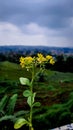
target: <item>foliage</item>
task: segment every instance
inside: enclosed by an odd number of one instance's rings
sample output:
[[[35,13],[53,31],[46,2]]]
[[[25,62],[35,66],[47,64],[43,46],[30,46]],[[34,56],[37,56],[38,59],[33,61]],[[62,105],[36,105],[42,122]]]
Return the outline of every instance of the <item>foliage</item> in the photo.
[[[73,110],[73,92],[71,92],[71,95],[70,93],[68,101],[63,104],[55,104],[50,107],[43,107],[43,106],[40,108],[34,110],[33,115],[33,120],[34,128],[37,130],[42,128],[42,130],[48,130],[48,128],[51,129],[59,126],[68,124],[72,122],[73,120],[73,114],[72,116]],[[45,127],[46,125],[46,129]]]
[[[11,130],[9,129],[13,130],[14,129],[13,126],[13,122],[14,122],[21,117],[22,117],[23,119],[24,115],[28,114],[28,111],[20,110],[22,111],[15,112],[15,106],[17,99],[18,95],[17,94],[13,94],[9,99],[9,96],[5,95],[1,100],[0,103],[0,129],[3,130]]]
[[[56,57],[56,61],[54,66],[54,70],[62,72],[73,72],[73,66],[72,68],[73,64],[73,56],[71,56],[64,58],[64,56],[62,55],[57,55]]]
[[[41,110],[38,109],[37,113],[35,110],[34,114],[33,119],[34,128],[37,130],[39,129],[37,128],[41,129],[42,127],[42,130],[48,130],[48,127],[50,129],[63,125],[73,122],[72,121],[71,113],[69,108],[63,106],[63,104],[57,104],[53,106],[50,108],[51,107],[47,107],[41,108]],[[43,112],[42,110],[43,108]],[[45,108],[45,112],[44,110]]]
[[[24,124],[25,126],[25,124],[29,126],[29,130],[34,130],[32,122],[32,120],[33,114],[32,116],[33,112],[33,107],[37,107],[40,106],[40,102],[35,102],[35,100],[36,92],[33,92],[34,79],[36,78],[37,73],[35,71],[38,65],[39,67],[39,71],[42,72],[43,72],[45,68],[44,69],[44,65],[47,61],[48,62],[53,65],[55,62],[53,57],[49,55],[48,54],[45,58],[40,52],[39,54],[38,52],[37,57],[29,57],[31,56],[25,57],[21,57],[20,60],[20,64],[23,69],[25,67],[29,73],[29,69],[31,72],[31,81],[27,78],[25,78],[21,77],[20,79],[20,83],[23,85],[27,85],[29,88],[23,92],[23,96],[27,98],[27,104],[29,105],[30,109],[30,111],[28,119],[22,118],[19,119],[15,122],[14,127],[16,129],[21,128]]]
[[[6,95],[1,99],[0,104],[0,114],[1,116],[3,112],[4,114],[4,109],[6,105],[8,100],[8,96]]]
[[[43,82],[48,81],[48,76],[44,71],[44,73],[39,71],[39,73],[38,71],[35,79],[36,82]]]
[[[36,105],[33,110],[33,121],[32,119],[33,126],[36,130],[41,129],[45,130],[59,126],[64,124],[64,125],[70,122],[73,122],[73,93],[72,95],[73,87],[73,74],[71,73],[65,73],[54,71],[47,70],[46,72],[48,77],[44,76],[45,77],[49,79],[47,80],[43,80],[45,81],[41,83],[36,80],[34,83],[35,86],[33,90],[34,90],[35,93],[37,90],[36,98],[35,96],[35,101],[41,101],[42,104],[40,109],[39,106],[37,110]],[[0,99],[6,92],[9,96],[10,95],[17,92],[16,89],[16,88],[21,87],[20,92],[21,94],[24,89],[28,90],[29,89],[29,86],[25,85],[24,88],[22,84],[21,86],[18,81],[18,78],[21,74],[21,77],[25,76],[29,78],[31,81],[31,73],[30,71],[26,71],[23,67],[23,69],[20,69],[19,65],[16,65],[19,67],[15,67],[15,64],[10,65],[10,64],[6,62],[3,67],[2,65],[1,67],[1,71],[0,76],[1,74],[0,81]],[[6,110],[8,105],[9,99],[9,97],[7,97],[7,102],[5,106],[4,105],[4,109],[1,113],[2,119],[3,120],[1,124],[0,122],[0,128],[1,128],[5,126],[3,125],[8,124],[8,128],[10,123],[10,118],[15,122],[19,117],[23,118],[28,119],[29,115],[29,111],[19,111],[18,113],[14,113],[14,115],[6,115],[4,118],[4,113]],[[52,105],[52,101],[55,105],[55,103],[63,103],[59,105],[61,106],[56,106],[56,110],[53,109],[55,109]],[[26,97],[26,99],[29,92],[25,90],[26,94],[24,93]],[[45,104],[42,102],[45,102],[46,100],[48,107],[45,107]],[[9,76],[3,79],[2,77],[4,77],[7,73],[8,75]],[[12,126],[14,124],[11,124],[11,128],[9,129],[13,129]],[[23,126],[21,129],[23,128],[26,129],[26,126]],[[52,90],[56,90],[53,93],[52,95]],[[21,104],[23,104],[19,99],[18,99]],[[38,66],[37,73],[39,69],[39,67]],[[71,92],[70,97],[69,95],[70,91]],[[57,99],[60,102],[56,102]],[[52,122],[55,122],[53,125]],[[10,69],[11,67],[12,65],[12,69]],[[7,117],[7,121],[6,123],[6,119]],[[29,108],[28,106],[26,109]],[[27,106],[22,106],[25,107]],[[3,76],[2,74],[3,72]],[[51,99],[50,97],[51,95]],[[21,96],[20,98],[22,98]],[[69,97],[69,99],[67,98]],[[48,97],[48,101],[47,99]],[[57,111],[58,109],[59,111]],[[58,114],[56,113],[58,112]],[[2,123],[2,127],[1,126]],[[45,127],[46,125],[46,129]],[[17,69],[14,69],[15,68]],[[45,73],[44,74],[45,76]],[[2,79],[4,80],[1,80]],[[28,89],[27,88],[28,86]],[[4,119],[5,117],[5,120]],[[28,127],[27,128],[28,130]]]
[[[5,80],[1,80],[0,83],[0,98],[2,98],[2,96],[6,93],[8,95],[15,94],[13,93],[18,93],[19,92],[18,88],[18,84],[20,83],[13,81]]]
[[[14,116],[13,113],[14,115],[14,110],[16,102],[18,95],[16,94],[12,95],[10,98],[6,95],[1,99],[0,104],[0,125],[1,127],[1,122],[8,120],[15,120]],[[3,129],[3,127],[7,127],[7,126],[5,123],[2,127]]]
[[[7,111],[6,112],[8,115],[13,114],[15,106],[17,99],[18,95],[17,94],[13,94],[15,95],[11,96],[7,105]]]

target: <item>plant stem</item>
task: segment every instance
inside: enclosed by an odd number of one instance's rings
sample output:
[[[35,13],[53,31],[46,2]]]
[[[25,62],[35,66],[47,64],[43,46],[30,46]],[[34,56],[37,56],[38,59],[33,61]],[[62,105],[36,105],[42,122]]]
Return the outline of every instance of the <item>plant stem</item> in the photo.
[[[31,101],[30,114],[30,123],[29,130],[32,130],[33,129],[32,124],[32,117],[33,105],[32,107],[33,103],[33,87],[34,75],[34,65],[33,63],[32,74],[31,85],[30,90],[32,94],[31,97]]]
[[[30,113],[30,126],[29,130],[31,130],[32,126],[32,95],[31,97],[31,102]],[[31,94],[32,92],[32,83],[31,85]]]

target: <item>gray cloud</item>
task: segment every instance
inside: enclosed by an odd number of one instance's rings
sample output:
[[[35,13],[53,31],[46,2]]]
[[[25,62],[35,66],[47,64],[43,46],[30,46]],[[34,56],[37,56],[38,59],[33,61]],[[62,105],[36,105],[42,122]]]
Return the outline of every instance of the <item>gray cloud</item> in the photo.
[[[38,2],[33,2],[33,0],[30,0],[30,3],[29,0],[26,1],[22,0],[5,0],[7,1],[1,0],[0,3],[1,7],[0,8],[0,20],[3,21],[7,21],[12,22],[16,24],[23,24],[27,23],[26,24],[30,23],[30,21],[32,22],[36,22],[41,25],[44,26],[58,28],[66,26],[68,26],[68,18],[73,16],[73,8],[72,10],[73,5],[73,1],[71,0],[61,0],[59,3],[58,0],[52,1],[54,0],[46,0],[42,2],[42,0]]]
[[[0,22],[8,22],[15,25],[16,26],[17,26],[23,31],[25,31],[25,29],[22,29],[23,26],[28,25],[31,23],[34,23],[38,25],[43,28],[51,29],[58,32],[57,35],[64,37],[69,40],[69,38],[72,45],[73,43],[72,44],[73,38],[72,39],[73,35],[72,36],[73,29],[73,23],[71,19],[73,18],[73,0],[34,0],[36,1],[32,0],[0,0]],[[56,33],[52,34],[55,35],[55,34]],[[26,32],[28,32],[27,30]]]

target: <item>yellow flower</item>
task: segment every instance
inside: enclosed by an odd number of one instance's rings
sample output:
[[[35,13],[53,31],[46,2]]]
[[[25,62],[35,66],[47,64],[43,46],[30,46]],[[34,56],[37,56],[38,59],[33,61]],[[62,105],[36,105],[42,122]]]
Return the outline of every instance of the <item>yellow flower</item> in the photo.
[[[21,56],[20,59],[20,63],[24,63],[25,58]]]
[[[55,62],[54,58],[50,55],[47,55],[46,57],[46,61],[50,61],[48,62],[53,65]]]
[[[37,60],[39,63],[45,62],[46,60],[44,56],[40,53],[36,54],[38,55]]]
[[[20,64],[23,69],[24,67],[29,69],[29,67],[30,69],[34,60],[33,58],[29,56],[30,57],[20,57]]]
[[[33,58],[29,56],[30,57],[25,57],[25,64],[28,65],[32,64],[33,62]]]
[[[51,62],[49,63],[53,65],[55,62],[53,58],[52,59],[51,58],[49,62]]]
[[[47,61],[53,58],[51,55],[47,55],[46,58]]]
[[[21,67],[24,68],[25,64],[25,58],[21,56],[19,60],[20,62]]]

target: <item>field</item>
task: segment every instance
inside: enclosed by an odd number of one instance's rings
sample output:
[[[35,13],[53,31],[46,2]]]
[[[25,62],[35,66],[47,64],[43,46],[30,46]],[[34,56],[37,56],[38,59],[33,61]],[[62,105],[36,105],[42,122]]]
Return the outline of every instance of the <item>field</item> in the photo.
[[[41,103],[41,107],[37,108],[34,109],[33,114],[34,115],[33,120],[34,125],[35,129],[36,130],[38,130],[38,128],[43,130],[47,130],[52,128],[57,127],[61,125],[65,125],[65,124],[73,122],[73,73],[66,73],[55,71],[49,70],[45,70],[45,71],[44,75],[41,75],[37,77],[34,83],[34,92],[37,92],[35,101],[40,101]],[[30,71],[29,73],[24,69],[21,68],[20,65],[13,63],[11,63],[7,61],[3,62],[0,62],[0,98],[2,98],[5,94],[9,96],[9,97],[12,95],[17,93],[18,94],[18,98],[15,107],[14,112],[16,112],[20,110],[29,110],[29,108],[26,102],[26,98],[24,99],[22,94],[24,89],[25,91],[27,88],[27,86],[22,86],[19,81],[19,78],[22,77],[26,77],[30,79],[31,79],[31,75]],[[38,73],[38,69],[37,67],[37,71]],[[27,127],[26,128],[27,130]]]

